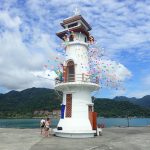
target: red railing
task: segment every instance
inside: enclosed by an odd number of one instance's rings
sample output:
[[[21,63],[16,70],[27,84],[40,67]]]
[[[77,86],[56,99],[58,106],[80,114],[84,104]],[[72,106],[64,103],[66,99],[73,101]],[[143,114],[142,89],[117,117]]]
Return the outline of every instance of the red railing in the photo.
[[[99,84],[99,81],[98,77],[96,77],[89,75],[82,73],[84,74],[69,74],[66,79],[62,78],[61,79],[57,78],[55,80],[55,84],[63,83],[74,82],[81,82],[90,83],[94,83]]]

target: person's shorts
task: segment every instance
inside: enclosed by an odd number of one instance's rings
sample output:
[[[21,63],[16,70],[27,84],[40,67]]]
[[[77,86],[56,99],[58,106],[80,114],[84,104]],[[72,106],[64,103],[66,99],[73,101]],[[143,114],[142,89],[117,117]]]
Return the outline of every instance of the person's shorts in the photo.
[[[46,127],[45,126],[45,131],[48,131],[50,129]]]
[[[44,125],[41,125],[41,128],[44,128]]]

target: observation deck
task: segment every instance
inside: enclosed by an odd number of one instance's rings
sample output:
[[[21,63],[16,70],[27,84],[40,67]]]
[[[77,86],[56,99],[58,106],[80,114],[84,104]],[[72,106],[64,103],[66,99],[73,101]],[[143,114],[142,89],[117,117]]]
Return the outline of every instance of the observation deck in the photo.
[[[88,88],[90,91],[97,90],[100,88],[99,81],[100,80],[96,77],[90,76],[92,75],[83,74],[79,74],[73,75],[75,74],[69,74],[68,78],[66,78],[66,80],[61,79],[63,80],[56,79],[55,82],[55,89],[59,91],[66,91],[67,89],[70,90],[70,88],[74,88],[72,87],[76,88],[80,87],[84,88]]]

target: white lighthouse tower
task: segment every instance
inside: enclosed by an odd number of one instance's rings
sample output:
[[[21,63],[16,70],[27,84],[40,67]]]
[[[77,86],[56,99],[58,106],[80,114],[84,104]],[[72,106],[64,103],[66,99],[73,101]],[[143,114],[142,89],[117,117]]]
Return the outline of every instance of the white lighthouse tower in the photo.
[[[75,16],[64,19],[61,25],[64,29],[56,34],[60,38],[66,43],[65,52],[66,50],[66,56],[65,60],[63,64],[63,80],[57,80],[56,82],[55,89],[63,92],[63,101],[61,107],[61,117],[56,129],[54,131],[56,136],[63,137],[76,138],[80,138],[93,137],[96,132],[97,125],[96,120],[96,112],[94,112],[93,105],[94,105],[91,98],[91,92],[99,89],[99,84],[97,79],[90,76],[89,71],[88,54],[89,40],[93,40],[92,39],[89,33],[91,29],[90,25],[89,25],[81,15],[75,14]]]

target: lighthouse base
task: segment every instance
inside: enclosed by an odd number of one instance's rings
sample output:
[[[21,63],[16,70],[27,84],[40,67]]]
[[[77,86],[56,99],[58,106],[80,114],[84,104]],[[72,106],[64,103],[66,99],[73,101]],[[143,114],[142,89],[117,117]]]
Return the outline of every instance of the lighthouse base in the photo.
[[[89,131],[83,130],[85,131],[74,131],[68,130],[70,131],[64,131],[55,129],[53,130],[55,134],[55,135],[59,137],[72,138],[90,138],[94,137],[95,133],[96,135],[96,130]]]

